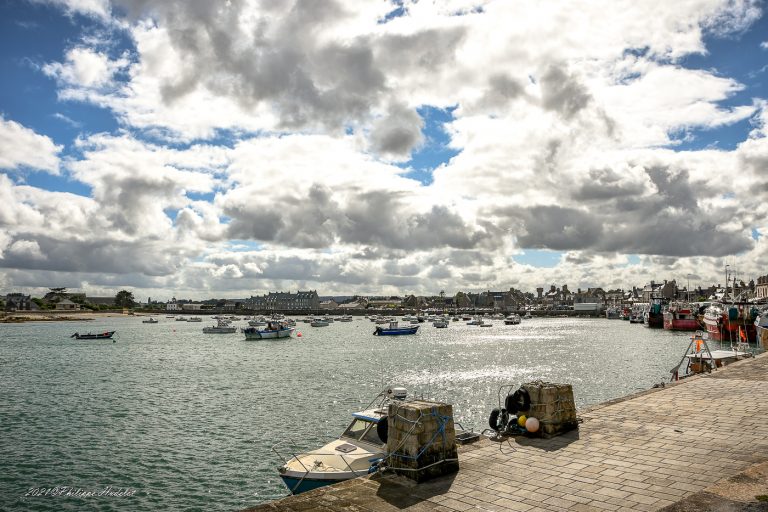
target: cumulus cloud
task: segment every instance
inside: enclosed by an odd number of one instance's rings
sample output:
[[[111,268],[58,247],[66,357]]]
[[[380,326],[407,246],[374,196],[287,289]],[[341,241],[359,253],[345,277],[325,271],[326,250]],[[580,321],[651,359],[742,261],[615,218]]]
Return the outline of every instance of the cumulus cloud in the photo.
[[[416,111],[401,105],[392,105],[386,115],[374,122],[371,134],[371,141],[373,150],[383,156],[395,159],[408,159],[412,150],[423,141],[422,129],[423,121]]]
[[[46,171],[55,174],[59,174],[59,159],[58,155],[63,147],[55,144],[49,137],[37,133],[12,120],[7,120],[0,115],[0,169],[14,170],[23,167]]]
[[[97,52],[89,48],[78,47],[67,50],[64,63],[54,62],[46,64],[42,67],[43,72],[47,75],[57,79],[66,87],[96,88],[104,87],[112,83],[115,73],[129,64],[124,58],[114,62],[104,53]]]
[[[229,2],[118,0],[113,12],[104,1],[60,1],[65,10],[104,18],[130,36],[136,48],[117,57],[92,37],[73,43],[62,59],[40,68],[56,82],[61,101],[85,101],[111,110],[123,129],[117,133],[80,136],[64,166],[68,177],[89,187],[89,198],[21,186],[0,174],[0,262],[12,282],[31,282],[33,274],[90,283],[102,290],[126,282],[151,290],[221,290],[231,294],[308,286],[329,292],[394,293],[518,286],[528,289],[547,281],[606,285],[644,280],[650,269],[658,275],[697,272],[717,277],[723,258],[741,254],[750,272],[763,271],[768,227],[768,160],[764,100],[738,80],[709,68],[687,69],[684,56],[707,54],[705,36],[736,37],[756,21],[760,6],[748,0],[612,3],[576,2],[564,16],[557,2],[521,3],[501,1],[401,2],[282,2],[233,0]],[[14,121],[0,122],[1,167],[32,167],[56,173],[60,147]],[[410,178],[409,159],[416,150],[432,144],[424,106],[451,112],[443,127],[452,159],[435,164],[429,185]],[[748,120],[755,124],[752,133],[733,150],[674,150],[710,130]],[[552,269],[520,264],[514,259],[529,248],[563,253]],[[739,180],[723,180],[724,168]]]

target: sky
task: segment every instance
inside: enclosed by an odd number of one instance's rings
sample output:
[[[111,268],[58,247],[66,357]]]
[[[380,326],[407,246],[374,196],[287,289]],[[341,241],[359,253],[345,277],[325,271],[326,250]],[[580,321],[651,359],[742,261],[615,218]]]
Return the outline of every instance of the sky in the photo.
[[[0,0],[0,292],[39,293],[52,286],[108,297],[125,288],[141,299],[244,297],[274,291],[317,290],[320,295],[433,295],[444,292],[547,288],[627,288],[670,279],[693,287],[724,283],[726,270],[746,282],[768,273],[768,22],[765,3],[745,0],[636,1],[396,0],[230,0],[222,3],[205,0]]]

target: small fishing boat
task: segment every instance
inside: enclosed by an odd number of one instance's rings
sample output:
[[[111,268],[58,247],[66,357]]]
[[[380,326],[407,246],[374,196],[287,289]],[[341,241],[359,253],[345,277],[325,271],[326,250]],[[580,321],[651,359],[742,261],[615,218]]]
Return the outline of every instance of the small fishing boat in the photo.
[[[322,327],[329,326],[329,322],[325,319],[320,318],[316,318],[316,319],[311,320],[310,325],[312,327]]]
[[[287,459],[281,455],[277,444],[273,449],[285,462],[278,470],[280,477],[293,495],[323,486],[366,475],[376,463],[386,455],[387,422],[388,406],[391,401],[404,401],[408,392],[403,388],[391,388],[379,394],[364,411],[352,413],[353,420],[339,438],[328,443],[319,449],[295,455]],[[381,398],[379,406],[370,407]]]
[[[284,322],[269,321],[264,329],[258,329],[255,327],[250,327],[243,329],[243,331],[246,340],[271,339],[290,337],[294,330],[295,329]]]
[[[191,317],[186,321],[191,322],[202,322],[202,318],[200,317]]]
[[[529,310],[522,318],[525,319],[532,319],[533,317]]]
[[[207,326],[202,329],[203,333],[210,334],[227,334],[234,333],[237,331],[237,327],[231,326],[231,322],[228,319],[220,318],[217,321],[217,325],[213,326]]]
[[[522,320],[520,316],[517,314],[512,313],[504,319],[505,326],[506,325],[515,325],[520,324]]]
[[[158,323],[158,320],[151,317],[149,319],[143,320],[142,319],[142,323],[149,324],[154,324]]]
[[[440,318],[433,321],[433,326],[436,328],[447,328],[449,324],[448,320],[444,318]]]
[[[666,330],[691,331],[695,331],[699,329],[700,325],[696,314],[696,310],[690,304],[680,303],[672,303],[663,314],[663,328]]]
[[[258,318],[255,318],[248,321],[249,326],[254,327],[264,326],[267,325],[267,320],[262,317]]]
[[[416,334],[420,326],[418,325],[411,325],[404,327],[398,326],[398,322],[394,321],[389,323],[389,327],[385,327],[377,326],[373,334],[378,336],[387,335],[409,335]]]
[[[92,333],[90,332],[83,334],[76,332],[69,337],[76,339],[111,339],[116,331],[105,331],[98,333]]]

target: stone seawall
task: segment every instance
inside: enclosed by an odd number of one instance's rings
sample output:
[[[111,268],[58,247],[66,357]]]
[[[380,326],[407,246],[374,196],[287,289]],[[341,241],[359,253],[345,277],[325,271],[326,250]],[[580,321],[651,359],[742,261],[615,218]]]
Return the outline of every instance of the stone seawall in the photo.
[[[768,353],[661,388],[650,390],[579,411],[580,429],[550,439],[517,437],[498,442],[487,440],[459,449],[460,471],[418,485],[403,477],[387,474],[361,478],[257,506],[247,511],[404,511],[423,512],[508,511],[690,510],[755,511],[768,509],[762,499],[768,499],[768,443],[766,421],[768,410]]]

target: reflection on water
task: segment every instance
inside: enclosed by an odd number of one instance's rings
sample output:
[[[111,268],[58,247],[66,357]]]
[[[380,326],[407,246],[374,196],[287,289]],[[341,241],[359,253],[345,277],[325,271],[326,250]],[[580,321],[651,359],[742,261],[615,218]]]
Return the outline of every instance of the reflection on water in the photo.
[[[201,325],[160,318],[159,324],[142,324],[140,318],[125,317],[92,322],[0,324],[0,437],[4,445],[0,476],[0,509],[41,510],[82,510],[147,511],[161,509],[234,510],[286,494],[275,470],[280,461],[270,448],[281,441],[297,450],[311,448],[342,432],[352,411],[366,405],[386,385],[402,385],[413,394],[453,402],[455,416],[465,427],[484,428],[489,411],[497,405],[499,386],[539,379],[572,384],[578,407],[647,389],[669,378],[669,370],[678,362],[689,341],[689,334],[652,330],[618,320],[561,318],[525,320],[521,325],[506,326],[500,321],[488,329],[453,322],[447,330],[423,324],[417,336],[374,337],[372,324],[363,318],[318,329],[299,323],[302,338],[245,342],[241,334],[203,335]],[[135,488],[134,497],[70,498],[22,497],[31,487],[71,486],[86,489]],[[118,330],[118,342],[71,340],[70,333],[109,329]]]

